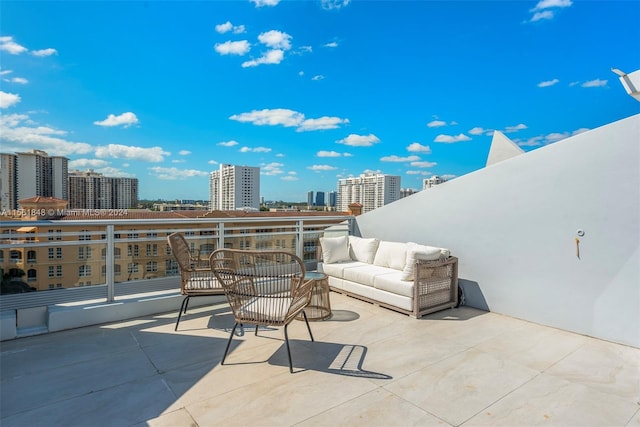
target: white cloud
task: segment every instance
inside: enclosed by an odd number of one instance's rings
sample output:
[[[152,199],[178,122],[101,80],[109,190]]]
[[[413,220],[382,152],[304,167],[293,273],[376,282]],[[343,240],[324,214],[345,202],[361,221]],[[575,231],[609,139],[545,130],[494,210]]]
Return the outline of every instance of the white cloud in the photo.
[[[412,152],[418,152],[428,154],[432,153],[431,152],[430,146],[426,146],[421,144],[417,142],[415,142],[406,147],[407,151]]]
[[[187,161],[184,159],[175,159],[171,160],[171,163],[184,163]]]
[[[536,22],[542,20],[549,20],[553,19],[554,15],[555,14],[551,11],[547,10],[546,11],[536,12],[531,19],[530,22]]]
[[[44,57],[48,56],[57,55],[58,53],[57,49],[51,48],[45,48],[47,49],[35,50],[30,52],[32,55],[40,57]]]
[[[387,162],[415,162],[421,159],[419,157],[415,155],[414,155],[406,157],[400,157],[396,155],[390,155],[392,156],[387,156],[380,158],[380,161]]]
[[[19,95],[5,92],[4,91],[0,91],[0,108],[7,108],[11,106],[16,104],[21,101],[21,97]]]
[[[101,168],[107,167],[109,163],[104,160],[96,159],[80,158],[82,159],[71,160],[68,162],[68,166],[69,170],[74,170],[72,169],[81,170]]]
[[[13,73],[13,71],[11,70],[1,70],[0,72],[0,76],[8,75],[9,74]]]
[[[295,172],[289,172],[289,174],[285,176],[280,178],[281,180],[288,181],[298,181],[299,179],[295,174]]]
[[[261,174],[265,175],[266,176],[271,176],[283,174],[284,172],[282,168],[284,164],[276,162],[271,162],[273,163],[265,164],[261,165]]]
[[[221,55],[237,55],[241,56],[246,54],[250,50],[251,46],[247,40],[243,40],[239,41],[227,41],[223,43],[216,43],[213,49]]]
[[[434,120],[428,123],[427,122],[427,126],[431,128],[436,127],[441,127],[446,126],[446,122],[444,121],[438,120]]]
[[[287,109],[265,109],[261,110],[254,110],[250,112],[238,114],[230,116],[230,119],[242,122],[249,122],[255,125],[265,125],[274,126],[279,125],[287,127],[296,127],[298,132],[307,131],[333,129],[338,128],[339,125],[349,123],[349,120],[336,117],[325,116],[315,119],[305,119],[305,115],[299,112]]]
[[[170,168],[157,166],[155,167],[150,167],[149,169],[156,178],[163,180],[180,180],[195,177],[204,177],[209,176],[209,172],[192,169],[179,169],[175,167]]]
[[[335,151],[320,151],[316,153],[317,158],[318,157],[341,157],[341,154]]]
[[[132,146],[128,146],[119,144],[109,144],[106,146],[101,146],[96,148],[95,153],[98,158],[115,158],[154,162],[161,162],[164,160],[164,156],[170,155],[170,153],[165,151],[160,147],[154,147],[148,148]]]
[[[28,49],[20,45],[13,41],[13,37],[9,36],[0,37],[0,51],[4,51],[9,53],[15,55],[22,53],[28,50]]]
[[[3,151],[22,151],[26,149],[40,149],[52,155],[58,155],[65,156],[71,154],[83,154],[90,153],[93,149],[89,144],[82,142],[75,142],[66,140],[62,138],[68,132],[45,126],[37,126],[26,114],[10,114],[8,115],[0,115],[0,140]]]
[[[121,126],[128,127],[139,122],[139,121],[135,114],[131,112],[126,112],[116,116],[113,114],[109,114],[105,120],[99,121],[95,121],[94,124],[96,125],[108,127],[118,126],[123,125]]]
[[[215,29],[218,33],[223,34],[231,31],[235,34],[240,34],[245,32],[246,30],[244,25],[235,26],[229,21],[227,21],[227,22],[223,24],[219,24],[215,26]]]
[[[256,8],[261,7],[267,6],[272,7],[277,5],[281,1],[279,0],[249,0],[250,2],[254,3]]]
[[[585,132],[589,130],[588,128],[580,128],[571,132],[566,131],[564,132],[553,132],[546,135],[533,137],[526,140],[513,140],[519,146],[536,146],[547,145],[558,141],[566,138],[572,136]]]
[[[373,134],[365,135],[350,134],[350,135],[343,139],[336,141],[338,143],[347,145],[351,146],[355,146],[368,147],[380,142],[379,138]]]
[[[263,147],[257,147],[253,148],[249,147],[243,147],[239,149],[239,151],[244,153],[247,152],[253,152],[262,153],[271,152],[272,150],[271,148]]]
[[[513,126],[509,126],[505,127],[504,132],[507,133],[511,133],[520,131],[528,128],[526,125],[521,123],[522,124],[520,124]]]
[[[25,78],[19,77],[14,77],[10,79],[4,79],[4,81],[14,83],[23,84],[27,84],[28,82],[29,81]]]
[[[214,160],[210,160],[206,163],[213,165],[218,165],[219,163],[218,161]]]
[[[351,0],[321,0],[321,5],[323,9],[328,10],[336,10],[340,9],[349,5]]]
[[[472,139],[462,133],[458,135],[447,135],[441,134],[437,136],[434,140],[434,142],[447,143],[453,143],[460,142],[469,141]]]
[[[534,13],[529,22],[535,22],[543,20],[549,20],[553,19],[555,15],[555,11],[550,9],[559,9],[569,7],[573,4],[571,0],[540,0],[536,5],[530,12]]]
[[[254,67],[259,65],[268,64],[279,64],[284,58],[284,51],[279,49],[275,49],[277,50],[272,50],[268,51],[260,58],[243,62],[241,65],[243,68]]]
[[[569,7],[573,5],[572,0],[540,0],[532,10],[533,11],[541,10],[551,8],[560,8]]]
[[[340,125],[349,123],[349,119],[343,119],[336,117],[332,117],[325,116],[315,119],[307,119],[302,122],[297,129],[298,132],[307,131],[321,130],[334,129],[339,128]]]
[[[329,171],[338,169],[336,167],[329,165],[313,165],[306,168],[315,172]]]
[[[589,81],[588,81],[582,84],[581,86],[585,88],[598,87],[602,87],[607,85],[608,80],[604,80],[597,79]]]
[[[485,129],[481,127],[474,127],[468,131],[469,134],[474,135],[480,135],[484,134],[489,135],[493,132],[493,130],[487,129]]]
[[[298,127],[304,120],[304,114],[288,109],[264,109],[262,110],[254,110],[248,113],[243,113],[230,116],[230,120],[235,120],[241,122],[250,122],[256,125],[268,125],[272,126],[277,125],[281,125],[287,127]]]
[[[436,162],[422,161],[414,161],[416,162],[411,162],[411,164],[410,165],[414,167],[426,168],[430,168],[436,166],[437,164]]]
[[[268,47],[272,49],[280,49],[284,51],[291,49],[291,38],[292,38],[289,34],[275,30],[271,30],[260,34],[257,39]]]
[[[323,80],[325,77],[322,75],[317,75],[311,78],[312,81],[316,81]]]
[[[190,155],[191,153],[191,151],[187,150],[181,150],[177,153],[182,156]]]
[[[335,42],[330,42],[325,44],[324,47],[333,48],[335,48],[339,46],[337,42],[333,41]]]
[[[220,142],[216,145],[227,147],[231,147],[235,146],[239,144],[238,142],[234,140],[229,140],[231,141],[226,141]]]
[[[104,176],[115,177],[135,177],[135,175],[121,170],[121,169],[110,166],[106,166],[104,167],[95,169],[95,172],[103,174]]]
[[[421,175],[425,176],[430,175],[430,172],[426,171],[408,170],[406,172],[407,175]]]
[[[548,81],[543,81],[537,84],[537,87],[543,88],[544,87],[549,87],[559,83],[559,80],[557,79],[553,79]]]

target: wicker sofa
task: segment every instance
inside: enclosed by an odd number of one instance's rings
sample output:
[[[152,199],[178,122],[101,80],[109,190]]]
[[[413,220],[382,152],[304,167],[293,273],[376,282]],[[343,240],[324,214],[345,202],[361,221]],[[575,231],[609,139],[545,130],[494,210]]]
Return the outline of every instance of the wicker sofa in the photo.
[[[458,279],[457,275],[458,259],[452,256],[447,249],[409,243],[383,241],[373,238],[366,239],[354,236],[320,238],[321,252],[317,269],[327,275],[331,290],[341,293],[419,318],[426,314],[456,306],[458,302]]]

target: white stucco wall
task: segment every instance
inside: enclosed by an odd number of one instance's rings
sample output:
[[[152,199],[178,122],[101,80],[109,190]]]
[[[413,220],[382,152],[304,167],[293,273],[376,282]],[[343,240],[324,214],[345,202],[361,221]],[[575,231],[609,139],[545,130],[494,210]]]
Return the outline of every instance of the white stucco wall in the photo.
[[[530,321],[633,346],[640,347],[640,134],[640,114],[510,159],[421,192],[357,217],[357,228],[362,236],[399,241],[412,241],[449,248],[460,260],[459,273],[469,304]],[[575,239],[580,228],[585,234],[580,239],[580,258],[576,256]]]

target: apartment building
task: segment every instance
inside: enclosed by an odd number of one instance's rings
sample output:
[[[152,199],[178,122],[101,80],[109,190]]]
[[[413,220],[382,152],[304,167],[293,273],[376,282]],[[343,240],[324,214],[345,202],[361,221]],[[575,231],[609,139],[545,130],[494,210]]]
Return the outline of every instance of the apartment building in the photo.
[[[341,212],[347,212],[351,203],[358,203],[362,204],[362,214],[400,199],[400,189],[401,177],[393,175],[369,173],[371,174],[362,174],[358,177],[339,179],[338,184],[337,210]]]
[[[69,174],[69,208],[74,209],[120,209],[135,208],[138,203],[138,178],[114,177],[107,177],[92,170],[82,172],[80,171],[71,171]]]
[[[423,181],[423,189],[427,189],[445,182],[448,181],[444,178],[440,177],[436,175],[433,176],[429,178],[425,178]]]
[[[2,195],[0,198],[2,210],[13,210],[18,208],[18,200],[36,196],[53,197],[61,199],[68,199],[68,158],[60,156],[49,156],[46,152],[39,150],[31,150],[33,151],[10,154],[2,153],[0,179],[0,190]]]
[[[260,206],[260,167],[239,166],[227,164],[221,164],[218,170],[210,173],[210,206],[211,210],[220,210],[222,211],[244,209],[252,209],[259,210]]]

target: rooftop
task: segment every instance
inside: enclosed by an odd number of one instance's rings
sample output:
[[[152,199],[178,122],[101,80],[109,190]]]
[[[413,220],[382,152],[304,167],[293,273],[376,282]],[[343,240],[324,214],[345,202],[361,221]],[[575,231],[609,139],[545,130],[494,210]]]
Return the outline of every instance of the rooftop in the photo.
[[[225,366],[219,365],[233,320],[223,296],[216,305],[192,308],[174,333],[175,312],[1,342],[0,424],[4,426],[99,426],[326,425],[423,425],[460,426],[485,425],[640,426],[640,349],[596,339],[465,306],[428,315],[419,320],[331,292],[333,315],[329,320],[310,323],[316,342],[310,342],[303,322],[294,321],[290,328],[294,374],[289,373],[282,329],[261,329],[257,338],[251,329],[235,337]]]

